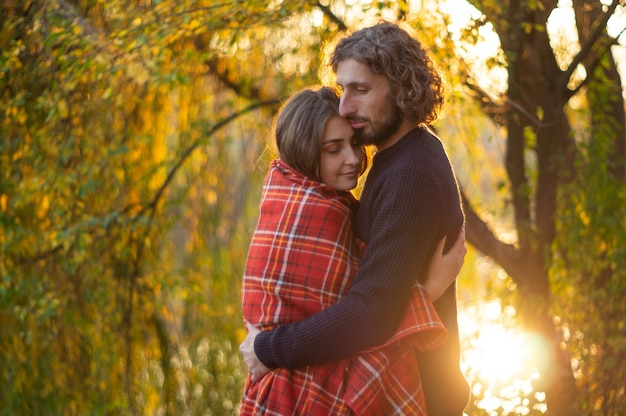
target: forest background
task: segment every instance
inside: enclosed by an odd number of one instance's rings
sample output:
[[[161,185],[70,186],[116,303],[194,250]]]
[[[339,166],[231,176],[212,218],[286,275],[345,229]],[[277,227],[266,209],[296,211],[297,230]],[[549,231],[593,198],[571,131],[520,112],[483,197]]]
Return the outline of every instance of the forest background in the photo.
[[[623,85],[625,6],[617,0],[563,0],[345,1],[4,0],[0,3],[0,328],[0,415],[235,415],[246,371],[236,348],[245,335],[240,308],[240,285],[247,247],[256,219],[261,182],[272,153],[265,148],[272,118],[281,102],[302,87],[320,83],[324,71],[323,46],[340,34],[386,19],[407,21],[428,48],[447,80],[448,94],[444,114],[435,126],[450,153],[463,193],[470,251],[458,281],[464,369],[473,386],[468,415],[626,415],[626,195],[624,95]]]

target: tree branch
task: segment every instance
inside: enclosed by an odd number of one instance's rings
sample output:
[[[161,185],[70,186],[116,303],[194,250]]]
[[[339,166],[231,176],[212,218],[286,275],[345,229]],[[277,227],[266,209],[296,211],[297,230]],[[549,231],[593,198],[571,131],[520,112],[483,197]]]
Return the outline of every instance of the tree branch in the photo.
[[[323,5],[321,2],[317,1],[316,3],[316,7],[318,7],[326,17],[328,17],[331,21],[337,25],[339,33],[340,32],[344,32],[348,30],[348,29],[345,23],[331,11],[329,6]]]
[[[154,210],[162,197],[166,189],[175,176],[176,173],[197,147],[205,141],[209,137],[219,130],[227,125],[231,122],[243,115],[258,108],[276,105],[281,102],[281,98],[275,98],[269,100],[255,103],[238,112],[234,113],[218,122],[199,138],[194,141],[183,153],[179,160],[174,165],[168,174],[164,182],[157,191],[152,201],[145,205],[137,215],[139,217],[145,214],[149,210]]]
[[[511,110],[509,106],[496,103],[487,93],[484,89],[472,82],[470,78],[467,75],[464,84],[471,93],[472,97],[480,104],[484,114],[488,116],[496,125],[501,126],[505,125],[505,120],[504,115]]]
[[[230,72],[225,66],[221,70],[218,57],[214,57],[207,60],[206,63],[211,74],[215,75],[217,79],[239,96],[251,100],[263,100],[263,94],[260,88],[252,84],[246,84],[242,82],[233,82],[232,79],[240,79],[240,77],[232,77]]]
[[[483,221],[473,208],[472,203],[461,188],[461,198],[466,220],[466,240],[484,254],[490,257],[506,271],[510,276],[520,276],[516,272],[520,266],[520,261],[522,257],[519,250],[513,245],[504,243],[497,238],[487,223]]]
[[[593,47],[596,46],[598,40],[606,30],[606,26],[608,21],[615,11],[621,0],[613,0],[607,11],[603,15],[601,20],[597,22],[597,25],[595,29],[581,46],[579,53],[574,58],[566,70],[561,74],[558,90],[566,90],[569,81],[579,64],[590,54]],[[597,65],[600,61],[601,56],[605,54],[613,43],[608,41],[605,46],[604,44],[597,54],[597,58],[591,68],[588,68],[588,71]],[[575,92],[572,92],[564,98],[569,99]],[[580,86],[575,89],[576,92],[579,88]]]

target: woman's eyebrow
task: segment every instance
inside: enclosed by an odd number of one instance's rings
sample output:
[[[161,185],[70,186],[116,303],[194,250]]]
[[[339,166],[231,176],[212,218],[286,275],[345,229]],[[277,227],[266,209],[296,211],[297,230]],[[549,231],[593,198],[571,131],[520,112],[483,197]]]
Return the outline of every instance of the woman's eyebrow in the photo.
[[[338,138],[332,138],[328,139],[323,142],[324,145],[329,144],[333,144],[335,143],[344,141],[344,139],[340,137],[336,137]]]

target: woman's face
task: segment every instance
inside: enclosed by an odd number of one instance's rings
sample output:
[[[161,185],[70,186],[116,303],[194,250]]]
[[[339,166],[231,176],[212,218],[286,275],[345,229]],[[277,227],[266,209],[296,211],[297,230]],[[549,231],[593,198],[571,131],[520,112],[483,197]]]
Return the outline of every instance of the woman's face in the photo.
[[[348,120],[338,115],[334,115],[326,123],[323,136],[320,166],[320,174],[322,182],[334,188],[339,191],[347,191],[356,187],[359,176],[364,155],[362,148],[356,142],[353,128]]]

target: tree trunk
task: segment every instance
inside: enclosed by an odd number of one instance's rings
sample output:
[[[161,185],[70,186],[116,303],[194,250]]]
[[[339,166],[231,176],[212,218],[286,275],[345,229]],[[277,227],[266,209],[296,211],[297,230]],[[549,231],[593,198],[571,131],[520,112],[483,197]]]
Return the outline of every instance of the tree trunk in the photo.
[[[474,211],[468,199],[463,195],[464,208],[466,215],[466,239],[479,250],[492,258],[508,273],[518,286],[519,300],[518,309],[523,323],[527,331],[542,341],[544,355],[535,360],[541,375],[541,383],[536,389],[546,392],[546,401],[550,415],[576,416],[582,413],[576,405],[576,390],[575,381],[567,352],[560,347],[562,340],[561,334],[554,325],[550,311],[550,291],[548,279],[547,268],[539,251],[531,252],[524,252],[512,245],[504,244],[497,239],[489,228]]]
[[[539,390],[545,392],[548,412],[553,415],[571,416],[581,414],[576,405],[576,385],[568,354],[561,347],[562,338],[551,317],[551,289],[549,279],[549,262],[555,232],[556,194],[566,165],[564,155],[569,158],[571,149],[570,128],[564,110],[568,91],[545,29],[546,20],[550,12],[556,5],[556,1],[545,1],[540,8],[532,9],[524,2],[510,2],[505,14],[494,21],[494,26],[499,34],[508,62],[509,79],[506,99],[512,109],[506,115],[506,168],[511,188],[511,200],[518,240],[516,245],[503,245],[472,210],[466,199],[467,229],[467,240],[485,254],[494,258],[516,283],[519,296],[518,311],[527,330],[539,338],[543,344],[544,357],[536,357],[541,376]],[[530,151],[535,154],[534,160],[528,158]],[[515,26],[509,22],[519,22]]]

